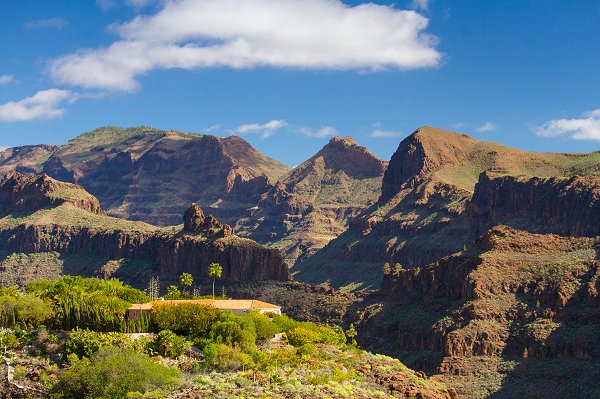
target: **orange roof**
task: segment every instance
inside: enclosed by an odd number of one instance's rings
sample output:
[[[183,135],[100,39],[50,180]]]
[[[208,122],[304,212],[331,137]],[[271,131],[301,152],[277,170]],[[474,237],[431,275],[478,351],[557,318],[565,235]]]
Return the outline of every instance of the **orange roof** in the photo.
[[[132,304],[129,309],[134,310],[151,310],[154,305],[169,305],[190,304],[194,304],[208,306],[212,306],[219,309],[281,309],[281,307],[276,305],[253,299],[202,299],[198,300],[158,300],[141,304]]]

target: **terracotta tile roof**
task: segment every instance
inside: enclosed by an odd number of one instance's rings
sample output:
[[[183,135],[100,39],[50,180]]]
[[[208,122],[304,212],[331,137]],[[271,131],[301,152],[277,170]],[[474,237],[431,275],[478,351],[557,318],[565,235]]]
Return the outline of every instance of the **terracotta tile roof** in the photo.
[[[129,309],[134,310],[151,310],[154,305],[160,306],[165,305],[194,304],[217,307],[219,309],[281,309],[281,306],[276,305],[258,300],[252,299],[202,299],[200,300],[160,300],[139,304],[132,304]]]

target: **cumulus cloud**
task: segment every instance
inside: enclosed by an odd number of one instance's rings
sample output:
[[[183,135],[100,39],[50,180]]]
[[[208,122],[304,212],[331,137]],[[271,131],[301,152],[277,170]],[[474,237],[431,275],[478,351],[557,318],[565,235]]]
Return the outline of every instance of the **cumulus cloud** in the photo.
[[[482,132],[490,132],[495,130],[496,129],[496,125],[494,123],[490,122],[486,122],[486,123],[476,129],[477,131]]]
[[[57,89],[51,89],[47,90],[39,91],[34,95],[18,101],[11,101],[0,105],[0,122],[7,122],[24,121],[38,119],[48,119],[61,117],[66,110],[60,106],[66,102],[72,102],[76,100],[76,95],[70,91]]]
[[[266,138],[271,136],[275,133],[282,128],[287,126],[287,122],[283,120],[271,120],[263,124],[254,123],[242,125],[231,131],[234,133],[243,134],[259,134],[262,138]]]
[[[10,83],[14,80],[14,76],[12,75],[0,75],[0,85],[5,85]]]
[[[385,138],[398,137],[403,135],[403,133],[398,131],[376,129],[376,130],[372,131],[370,135],[371,137],[378,138]]]
[[[400,10],[390,6],[367,3],[354,6],[347,5],[338,0],[238,0],[164,0],[164,7],[154,14],[139,16],[126,23],[111,26],[121,38],[106,47],[81,50],[53,60],[49,66],[50,74],[57,82],[76,86],[121,91],[132,91],[138,89],[137,77],[157,69],[179,68],[188,70],[213,67],[247,68],[264,67],[280,67],[312,69],[380,70],[385,69],[411,69],[438,66],[442,56],[436,49],[437,39],[424,32],[428,24],[427,18],[412,10]],[[99,5],[109,0],[98,0]]]
[[[30,21],[25,24],[25,27],[29,29],[42,28],[51,28],[55,29],[60,30],[68,25],[68,21],[61,18],[51,18],[47,19],[34,20]]]
[[[565,136],[577,140],[600,140],[600,109],[595,110],[584,113],[581,118],[571,119],[560,119],[550,120],[541,126],[533,128],[538,136],[545,137],[552,137]]]

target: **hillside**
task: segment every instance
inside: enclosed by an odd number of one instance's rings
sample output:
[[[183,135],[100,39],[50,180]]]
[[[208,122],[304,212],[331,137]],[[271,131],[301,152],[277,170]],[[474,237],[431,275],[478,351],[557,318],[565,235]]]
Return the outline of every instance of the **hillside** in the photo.
[[[315,155],[282,177],[278,183],[263,195],[248,217],[240,219],[236,225],[236,230],[260,242],[281,250],[290,265],[305,259],[346,230],[348,221],[375,202],[387,163],[378,159],[367,149],[359,145],[350,137],[342,138],[334,137]]]
[[[238,136],[220,137],[172,131],[164,131],[143,127],[128,128],[104,127],[81,135],[60,146],[33,146],[8,149],[0,153],[0,175],[17,171],[28,173],[45,173],[59,180],[78,184],[97,197],[110,215],[160,225],[179,224],[182,213],[191,202],[196,202],[226,222],[232,223],[245,214],[247,208],[255,205],[262,193],[271,187],[278,177],[289,171],[288,167],[263,155]]]
[[[382,293],[369,297],[361,309],[378,308],[377,312],[354,311],[350,318],[361,320],[358,327],[365,345],[398,357],[409,365],[439,375],[443,381],[457,388],[461,397],[470,398],[488,397],[493,398],[558,398],[563,397],[596,398],[600,393],[600,385],[597,374],[600,363],[599,296],[600,241],[596,238],[559,236],[552,234],[534,234],[504,226],[497,226],[485,233],[469,248],[421,269],[402,270],[385,275]]]
[[[236,136],[220,137],[154,129],[143,127],[128,128],[104,127],[81,135],[60,146],[43,145],[12,148],[0,152],[0,176],[16,172],[46,174],[60,180],[79,184],[96,197],[109,215],[163,226],[180,222],[181,214],[192,201],[221,220],[233,226],[238,234],[280,250],[290,265],[307,258],[346,229],[348,221],[377,200],[386,164],[352,139],[335,137],[314,156],[293,170],[257,151],[241,138]]]
[[[2,202],[0,222],[0,248],[10,257],[14,254],[40,254],[27,259],[35,261],[19,272],[10,275],[17,280],[4,282],[26,284],[27,278],[48,277],[49,272],[40,266],[45,264],[53,270],[67,272],[71,269],[67,265],[75,253],[87,259],[78,269],[95,275],[109,277],[116,273],[139,280],[147,280],[150,276],[159,274],[176,275],[187,272],[199,277],[206,277],[209,263],[218,262],[223,266],[223,277],[230,281],[283,280],[290,279],[287,266],[278,252],[263,247],[251,240],[235,236],[230,226],[221,223],[211,215],[205,216],[197,204],[189,208],[185,215],[184,226],[158,227],[142,222],[135,222],[108,216],[101,210],[97,199],[77,185],[57,181],[46,175],[31,175],[13,174],[0,182],[0,198]],[[14,262],[8,262],[6,258],[2,263],[4,269],[3,280],[8,278],[6,271],[15,269]],[[101,267],[96,270],[89,270],[85,263]],[[135,269],[141,265],[143,273],[137,273]]]
[[[297,266],[297,279],[312,283],[329,282],[333,287],[362,288],[379,286],[382,276],[382,267],[385,262],[400,263],[408,268],[419,267],[460,250],[481,231],[469,225],[463,214],[476,189],[480,174],[487,171],[497,176],[545,177],[600,174],[600,152],[584,154],[538,153],[525,152],[494,143],[479,141],[465,135],[424,126],[402,141],[391,159],[384,176],[379,200],[350,223],[350,228],[309,259]],[[455,233],[447,234],[451,228]]]

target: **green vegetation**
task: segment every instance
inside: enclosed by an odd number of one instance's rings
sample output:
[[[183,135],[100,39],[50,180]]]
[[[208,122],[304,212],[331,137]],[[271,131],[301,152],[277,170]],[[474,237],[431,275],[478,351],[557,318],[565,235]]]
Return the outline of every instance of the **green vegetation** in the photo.
[[[169,305],[169,301],[155,308],[143,325],[134,326],[148,333],[132,334],[125,332],[133,328],[124,320],[125,310],[133,302],[144,302],[150,300],[147,295],[116,280],[87,279],[80,277],[64,277],[56,282],[41,280],[26,285],[26,294],[13,287],[0,289],[3,325],[13,329],[0,331],[0,347],[9,352],[15,366],[14,379],[33,395],[57,399],[76,398],[100,399],[117,398],[151,398],[170,397],[190,390],[202,397],[237,397],[258,398],[309,397],[318,395],[334,398],[404,397],[400,390],[396,396],[380,382],[386,379],[409,384],[419,377],[396,360],[379,358],[356,348],[354,327],[349,328],[350,345],[346,344],[347,337],[342,328],[297,321],[289,317],[255,312],[240,316],[211,307],[192,304]],[[440,390],[437,385],[419,378],[423,390]]]
[[[127,309],[132,303],[140,303],[149,301],[149,297],[145,293],[125,285],[119,280],[114,279],[106,280],[95,278],[86,279],[81,277],[66,276],[55,282],[42,280],[31,283],[26,286],[27,293],[41,299],[52,307],[53,316],[49,321],[49,327],[66,330],[77,328],[87,328],[99,331],[117,331],[126,329],[124,317]]]
[[[89,358],[74,361],[62,375],[52,392],[54,398],[91,398],[121,399],[127,397],[139,397],[152,392],[160,394],[162,390],[180,385],[181,373],[176,369],[158,364],[148,356],[131,350],[123,350],[119,348],[110,347],[101,349]]]

